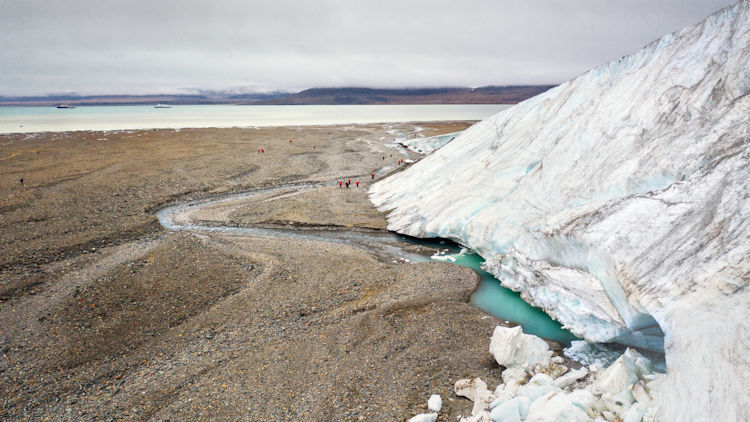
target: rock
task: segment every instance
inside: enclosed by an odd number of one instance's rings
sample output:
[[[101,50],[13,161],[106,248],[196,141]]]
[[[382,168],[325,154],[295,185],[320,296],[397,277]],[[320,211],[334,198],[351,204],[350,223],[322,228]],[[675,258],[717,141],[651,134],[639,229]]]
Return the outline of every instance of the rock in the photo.
[[[429,410],[433,412],[438,412],[441,410],[442,406],[442,400],[439,394],[434,394],[429,397],[427,404]]]
[[[493,333],[490,344],[490,352],[498,363],[506,368],[519,367],[529,368],[537,366],[544,368],[549,366],[552,354],[546,342],[540,338],[532,335],[523,334],[521,326],[517,326],[512,328],[497,326]]]
[[[408,420],[408,422],[435,422],[437,419],[438,414],[436,413],[427,413],[425,414],[420,414],[416,415]]]

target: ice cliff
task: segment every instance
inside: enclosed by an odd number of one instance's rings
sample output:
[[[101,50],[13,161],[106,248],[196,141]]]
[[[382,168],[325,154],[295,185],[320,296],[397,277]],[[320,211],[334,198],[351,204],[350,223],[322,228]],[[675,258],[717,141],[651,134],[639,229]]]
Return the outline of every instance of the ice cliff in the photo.
[[[750,293],[750,45],[750,2],[743,1],[709,16],[705,21],[661,38],[636,53],[604,65],[470,127],[451,142],[404,171],[373,185],[369,198],[380,209],[388,212],[389,229],[413,236],[451,238],[479,252],[486,260],[486,269],[533,304],[540,306],[574,333],[594,342],[616,342],[655,349],[665,348],[668,373],[658,397],[663,420],[739,420],[750,413],[746,392],[750,390]]]

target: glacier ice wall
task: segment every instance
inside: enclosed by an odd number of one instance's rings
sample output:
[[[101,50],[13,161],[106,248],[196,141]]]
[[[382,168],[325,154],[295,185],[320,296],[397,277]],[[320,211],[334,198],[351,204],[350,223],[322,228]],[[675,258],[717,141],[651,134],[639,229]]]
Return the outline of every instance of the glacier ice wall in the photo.
[[[570,81],[474,125],[444,147],[404,171],[375,184],[370,191],[371,202],[388,214],[389,229],[413,236],[450,238],[474,249],[487,260],[486,268],[532,304],[540,306],[574,333],[594,342],[614,341],[655,349],[664,346],[669,370],[663,393],[665,420],[709,419],[733,420],[750,411],[744,392],[750,391],[750,363],[746,352],[750,346],[750,94],[750,2],[743,1],[720,11],[700,23],[661,38],[636,53],[598,67]]]

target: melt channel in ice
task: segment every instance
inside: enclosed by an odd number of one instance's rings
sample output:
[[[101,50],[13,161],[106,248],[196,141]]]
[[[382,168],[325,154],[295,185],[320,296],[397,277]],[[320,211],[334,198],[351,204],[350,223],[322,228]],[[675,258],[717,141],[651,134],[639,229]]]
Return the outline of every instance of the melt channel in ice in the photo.
[[[750,53],[750,3],[743,1],[713,14],[700,23],[661,38],[636,53],[604,65],[470,127],[439,150],[405,170],[372,186],[370,200],[388,214],[389,229],[413,236],[450,238],[474,250],[486,259],[485,268],[530,303],[540,307],[575,334],[593,342],[614,342],[666,351],[667,373],[661,398],[665,420],[733,420],[750,413],[750,405],[743,392],[750,391],[750,294]]]

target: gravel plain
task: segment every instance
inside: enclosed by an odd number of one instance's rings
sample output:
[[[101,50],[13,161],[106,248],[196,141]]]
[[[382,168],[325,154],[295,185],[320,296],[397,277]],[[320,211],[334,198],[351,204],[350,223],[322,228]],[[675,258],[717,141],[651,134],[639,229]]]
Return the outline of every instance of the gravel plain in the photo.
[[[235,202],[203,210],[199,220],[217,225],[385,231],[386,219],[366,200],[368,183],[398,169],[397,160],[417,155],[387,145],[396,137],[427,136],[461,130],[471,122],[447,122],[308,127],[158,130],[0,135],[0,328],[0,420],[237,420],[400,421],[424,411],[430,394],[441,394],[444,404],[439,421],[470,413],[471,403],[451,393],[455,380],[480,375],[491,385],[499,383],[501,369],[487,352],[489,338],[498,320],[469,305],[468,299],[479,278],[469,269],[442,262],[410,263],[347,244],[231,234],[164,230],[154,216],[165,205],[296,182],[323,182],[323,187],[302,194]],[[360,181],[360,187],[339,188],[338,180]]]

